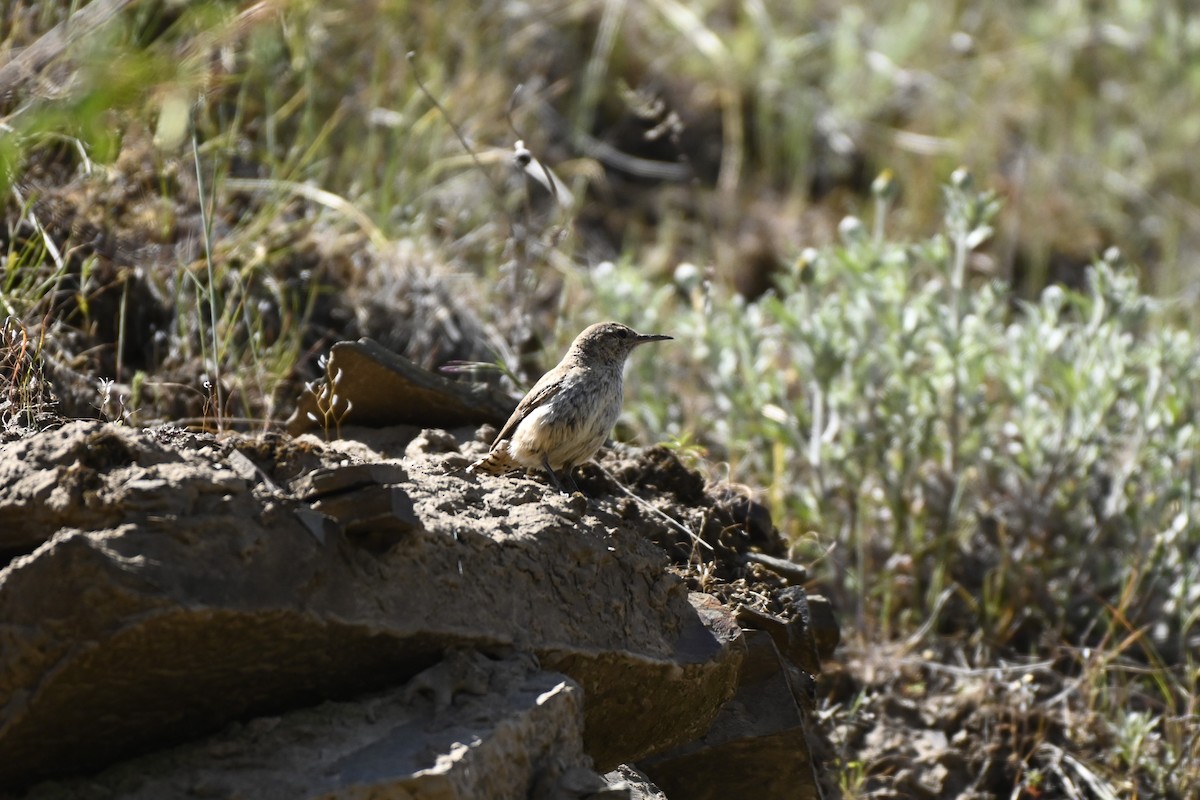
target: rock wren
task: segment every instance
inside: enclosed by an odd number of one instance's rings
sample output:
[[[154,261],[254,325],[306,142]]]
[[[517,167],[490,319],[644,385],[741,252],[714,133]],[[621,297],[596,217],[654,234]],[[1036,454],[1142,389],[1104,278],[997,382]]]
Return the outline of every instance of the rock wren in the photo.
[[[578,489],[571,474],[572,468],[587,461],[599,450],[619,416],[623,392],[623,368],[627,357],[636,346],[648,342],[672,339],[665,335],[638,333],[616,321],[593,324],[578,335],[559,364],[544,375],[521,401],[495,439],[487,456],[471,465],[469,471],[481,470],[496,475],[520,469],[544,469],[555,487],[562,490],[563,485],[555,471],[560,469],[573,490]]]

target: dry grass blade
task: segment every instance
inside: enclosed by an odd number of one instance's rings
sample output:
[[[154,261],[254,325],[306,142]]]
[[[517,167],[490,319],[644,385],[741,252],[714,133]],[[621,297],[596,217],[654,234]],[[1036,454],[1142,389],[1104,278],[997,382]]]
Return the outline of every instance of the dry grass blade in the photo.
[[[66,52],[72,44],[90,35],[109,22],[137,0],[96,0],[71,14],[69,18],[42,35],[35,43],[13,55],[7,62],[0,66],[0,97],[8,96],[22,84],[34,78],[52,62]]]
[[[279,191],[301,197],[324,206],[342,215],[354,223],[368,238],[376,248],[383,249],[388,245],[388,239],[370,217],[353,203],[338,194],[306,184],[288,180],[270,179],[226,178],[222,183],[227,189],[267,192]]]
[[[1053,758],[1055,762],[1066,766],[1088,789],[1096,800],[1120,800],[1120,796],[1111,784],[1101,778],[1085,764],[1078,759],[1057,746],[1049,743],[1042,743],[1041,749],[1049,753]],[[1059,774],[1065,785],[1072,786],[1073,796],[1082,797],[1083,795],[1073,788],[1073,782],[1067,774],[1059,767]]]

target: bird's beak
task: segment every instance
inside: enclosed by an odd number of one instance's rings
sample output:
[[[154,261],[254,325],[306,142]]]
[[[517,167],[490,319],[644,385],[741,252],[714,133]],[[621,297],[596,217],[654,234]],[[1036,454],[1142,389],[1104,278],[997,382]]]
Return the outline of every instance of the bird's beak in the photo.
[[[674,338],[670,336],[661,334],[638,334],[636,337],[636,344],[640,344],[655,341],[670,340]]]

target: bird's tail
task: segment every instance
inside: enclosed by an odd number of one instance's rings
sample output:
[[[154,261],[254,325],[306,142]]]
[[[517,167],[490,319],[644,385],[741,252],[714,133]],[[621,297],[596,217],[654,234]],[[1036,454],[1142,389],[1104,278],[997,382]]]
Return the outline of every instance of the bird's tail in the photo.
[[[493,475],[501,475],[521,469],[521,465],[510,456],[505,448],[499,447],[490,451],[486,456],[471,464],[466,470],[471,473],[482,472]]]

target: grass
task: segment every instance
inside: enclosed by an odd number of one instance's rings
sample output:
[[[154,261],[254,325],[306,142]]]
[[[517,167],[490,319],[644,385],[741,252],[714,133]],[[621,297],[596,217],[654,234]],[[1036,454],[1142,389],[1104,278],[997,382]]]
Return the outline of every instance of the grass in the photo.
[[[585,324],[607,317],[677,337],[656,359],[633,358],[621,434],[707,455],[712,476],[759,487],[776,520],[839,606],[856,659],[887,652],[916,670],[861,684],[859,700],[829,699],[829,724],[850,728],[883,714],[885,698],[974,692],[993,698],[962,712],[976,743],[1008,723],[997,715],[1053,698],[1046,724],[1013,737],[1011,765],[994,774],[1007,793],[1183,797],[1200,789],[1195,697],[1200,530],[1195,520],[1199,348],[1193,329],[1200,162],[1188,157],[1200,128],[1200,27],[1183,5],[1134,0],[1100,12],[1082,4],[894,3],[560,1],[538,7],[453,0],[433,8],[394,0],[352,6],[301,1],[171,4],[145,1],[81,38],[39,71],[22,70],[0,109],[0,190],[4,197],[0,282],[0,409],[6,427],[27,427],[46,408],[137,423],[186,420],[219,428],[278,425],[334,340],[370,334],[429,366],[502,357],[510,374],[531,380]],[[0,67],[72,10],[43,0],[20,0],[0,20]],[[886,778],[853,737],[846,737],[844,786],[865,797]],[[510,162],[518,139],[571,189],[556,201]]]

